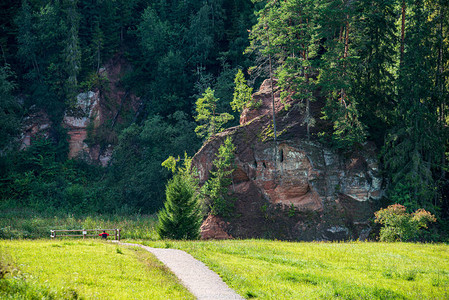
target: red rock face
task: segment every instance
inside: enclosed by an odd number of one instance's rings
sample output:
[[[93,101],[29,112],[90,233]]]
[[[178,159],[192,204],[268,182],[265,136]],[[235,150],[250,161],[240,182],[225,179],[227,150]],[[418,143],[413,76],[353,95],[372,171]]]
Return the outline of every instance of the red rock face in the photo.
[[[208,179],[212,164],[220,145],[226,136],[231,136],[236,147],[236,169],[233,175],[232,193],[235,198],[235,217],[229,220],[230,225],[226,227],[226,232],[237,238],[268,237],[282,239],[305,240],[329,240],[361,237],[369,229],[362,226],[372,215],[376,202],[382,194],[381,179],[378,170],[375,149],[370,145],[350,155],[343,156],[315,140],[306,138],[306,131],[302,123],[302,112],[292,104],[289,111],[285,111],[277,93],[275,97],[275,107],[279,135],[276,150],[270,130],[271,126],[271,86],[265,81],[260,90],[253,97],[262,103],[260,107],[244,111],[241,118],[241,125],[216,135],[203,146],[195,156],[193,162],[199,171],[200,181],[204,182]],[[312,135],[320,129],[312,128]],[[314,111],[319,111],[319,107],[314,107]]]
[[[106,166],[112,157],[113,143],[102,147],[97,144],[88,145],[86,142],[89,133],[94,134],[99,127],[104,124],[106,120],[112,120],[113,123],[121,123],[121,112],[130,111],[136,112],[140,101],[135,95],[126,93],[120,85],[120,80],[131,67],[122,56],[116,55],[105,67],[100,70],[100,75],[106,76],[108,80],[108,88],[104,91],[97,90],[79,94],[77,100],[75,107],[65,113],[63,122],[63,126],[68,129],[70,151],[69,152],[69,158],[78,157]]]
[[[203,223],[201,227],[201,239],[204,240],[214,239],[217,240],[228,239],[232,239],[232,236],[228,234],[225,230],[228,225],[228,224],[219,217],[217,216],[209,215],[205,221]]]
[[[73,158],[82,155],[83,153],[89,156],[90,160],[95,161],[97,158],[85,142],[88,134],[88,127],[92,126],[93,129],[101,124],[100,99],[98,90],[96,93],[92,92],[82,93],[77,96],[77,101],[75,107],[70,111],[66,112],[63,121],[63,126],[68,129],[68,135],[70,136],[69,145],[69,158]]]

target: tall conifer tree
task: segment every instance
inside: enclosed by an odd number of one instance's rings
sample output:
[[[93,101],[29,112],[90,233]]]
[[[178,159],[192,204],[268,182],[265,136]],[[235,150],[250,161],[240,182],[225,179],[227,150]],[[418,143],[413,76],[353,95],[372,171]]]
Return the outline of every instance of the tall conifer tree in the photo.
[[[385,148],[385,163],[391,179],[391,184],[389,188],[389,196],[393,201],[404,205],[412,209],[424,208],[433,209],[433,203],[436,196],[436,185],[432,173],[435,167],[441,160],[442,146],[441,139],[437,130],[437,107],[432,100],[432,82],[433,66],[431,58],[432,41],[430,33],[429,12],[425,7],[424,2],[420,0],[409,6],[406,21],[407,26],[404,44],[404,52],[399,71],[398,86],[398,101],[395,126],[388,135]]]

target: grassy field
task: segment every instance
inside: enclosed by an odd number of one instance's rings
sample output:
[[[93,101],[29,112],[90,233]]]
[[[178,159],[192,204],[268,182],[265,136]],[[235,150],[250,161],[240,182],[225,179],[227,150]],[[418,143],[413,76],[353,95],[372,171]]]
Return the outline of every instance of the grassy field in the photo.
[[[23,240],[15,241],[0,240],[0,299],[165,299],[195,299],[164,266],[149,253],[139,249],[118,246],[114,244],[91,240],[81,241],[49,241],[41,240],[27,241]],[[8,269],[5,279],[1,279],[2,270]]]
[[[184,242],[166,241],[143,243],[156,247],[167,247],[185,250],[217,272],[229,285],[245,298],[264,299],[449,299],[449,246],[440,244],[382,243],[301,243],[255,240],[235,241]]]
[[[78,216],[71,214],[60,214],[56,216],[37,214],[29,210],[14,210],[0,211],[0,239],[41,239],[50,237],[50,230],[55,229],[79,229],[122,228],[122,238],[127,239],[137,239],[154,240],[158,238],[157,234],[154,229],[156,218],[154,215],[140,215],[138,214],[129,216],[109,215],[83,216]]]
[[[0,280],[0,300],[12,294],[23,295],[12,299],[77,298],[124,299],[132,298],[149,299],[178,299],[190,296],[180,287],[169,273],[147,253],[94,240],[67,239],[54,241],[32,240],[6,241],[11,239],[48,238],[51,229],[72,229],[123,228],[123,239],[155,247],[167,247],[185,250],[220,274],[230,287],[246,298],[263,299],[449,299],[449,245],[440,244],[384,243],[300,243],[257,240],[213,241],[160,241],[154,231],[155,217],[138,215],[129,217],[107,216],[84,217],[71,215],[41,216],[21,211],[2,211],[0,215],[0,266],[14,261],[6,280]],[[139,293],[161,293],[157,294],[143,294]]]

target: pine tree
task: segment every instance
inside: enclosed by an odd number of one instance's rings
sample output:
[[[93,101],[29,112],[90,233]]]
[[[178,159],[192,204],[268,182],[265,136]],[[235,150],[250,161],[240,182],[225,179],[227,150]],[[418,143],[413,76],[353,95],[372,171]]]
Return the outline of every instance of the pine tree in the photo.
[[[207,88],[205,92],[203,93],[203,97],[198,99],[196,102],[196,110],[197,114],[194,120],[198,122],[205,123],[196,127],[195,131],[199,137],[204,137],[207,139],[212,136],[221,131],[224,124],[233,119],[233,116],[228,113],[217,113],[217,102],[220,100],[214,96],[214,92],[211,88]]]
[[[74,96],[77,90],[78,82],[78,75],[80,71],[81,67],[81,51],[79,43],[79,38],[78,34],[80,17],[77,8],[77,0],[65,0],[64,5],[66,16],[66,20],[68,28],[68,32],[67,37],[65,41],[65,47],[63,56],[65,61],[66,65],[65,69],[68,75],[66,86],[66,91],[68,96]]]
[[[246,84],[246,81],[243,72],[239,69],[235,77],[234,81],[235,87],[234,86],[233,100],[230,104],[233,110],[237,112],[242,112],[251,99],[251,97],[253,89]]]
[[[425,9],[424,1],[416,1],[413,5],[408,7],[408,11],[413,13],[407,14],[403,58],[400,65],[398,83],[398,106],[396,111],[397,117],[395,126],[390,131],[387,137],[385,147],[385,166],[390,175],[389,196],[394,202],[402,204],[412,209],[424,208],[434,210],[433,201],[436,195],[436,185],[433,175],[434,167],[440,163],[443,144],[437,128],[438,120],[438,113],[437,108],[432,98],[432,79],[433,67],[431,57],[432,42],[430,34],[429,11]]]
[[[366,140],[366,127],[360,120],[360,114],[358,108],[358,100],[353,93],[353,79],[351,71],[354,67],[356,50],[353,46],[351,42],[355,33],[353,28],[354,24],[355,8],[352,2],[347,0],[342,1],[322,0],[319,9],[319,19],[318,24],[320,29],[319,36],[325,41],[323,46],[326,50],[321,59],[321,68],[319,78],[319,84],[326,98],[326,104],[323,110],[323,119],[326,119],[333,123],[334,130],[331,135],[333,144],[336,148],[349,149],[355,145],[364,143]]]
[[[361,121],[366,124],[370,139],[374,141],[379,145],[383,145],[385,132],[392,123],[394,110],[392,108],[396,100],[395,86],[396,82],[395,73],[397,62],[397,45],[398,35],[396,31],[396,1],[374,1],[364,0],[355,2],[357,14],[353,26],[354,34],[352,42],[357,60],[350,74],[353,79],[353,94],[356,99],[360,99],[358,106]]]
[[[27,0],[24,0],[22,4],[21,10],[16,20],[18,27],[18,32],[17,39],[19,44],[18,51],[18,55],[21,61],[24,62],[26,67],[31,67],[33,70],[33,74],[31,77],[40,81],[42,80],[40,66],[38,61],[37,44],[38,46],[38,39],[35,33],[35,19],[33,16],[32,8]]]
[[[270,81],[270,84],[272,109],[273,143],[273,157],[274,167],[275,171],[278,157],[277,152],[278,147],[277,142],[277,124],[276,119],[274,91],[275,85],[274,81],[275,77],[274,71],[279,61],[275,59],[279,56],[278,50],[283,48],[281,47],[276,47],[276,43],[272,41],[277,39],[275,30],[272,28],[277,28],[276,23],[280,16],[280,12],[279,8],[281,4],[275,0],[266,1],[266,6],[257,12],[258,18],[258,22],[253,27],[250,33],[250,45],[246,51],[249,52],[255,52],[259,57],[264,58],[259,66],[253,67],[251,73],[254,69],[258,69],[267,74]]]
[[[227,137],[219,148],[216,159],[213,162],[214,169],[210,171],[211,175],[210,179],[205,184],[202,189],[203,194],[206,198],[212,215],[218,215],[227,217],[231,216],[234,205],[232,197],[228,196],[229,187],[232,183],[232,175],[235,169],[234,161],[235,157],[235,146],[232,142],[232,137]]]
[[[305,0],[290,0],[282,3],[280,9],[279,17],[276,18],[276,22],[272,25],[276,38],[272,43],[279,49],[283,49],[277,55],[278,59],[282,62],[277,70],[278,84],[282,90],[281,97],[283,99],[291,98],[297,100],[295,105],[303,114],[301,124],[306,126],[307,138],[310,139],[310,128],[315,125],[315,120],[311,113],[310,107],[310,103],[315,101],[314,92],[317,89],[314,76],[318,66],[316,64],[318,47],[316,17],[316,5],[315,1]]]
[[[195,189],[185,180],[181,174],[175,174],[166,186],[166,202],[164,203],[164,207],[158,214],[158,225],[155,227],[157,232],[161,238],[165,238],[181,240],[190,239],[197,239],[199,236],[199,230],[202,220],[200,212],[201,211],[195,193]]]
[[[157,232],[161,238],[165,238],[182,240],[189,239],[198,239],[202,220],[201,208],[198,201],[197,185],[197,181],[194,176],[195,172],[191,165],[191,159],[185,155],[183,167],[176,167],[178,159],[170,157],[161,164],[170,170],[174,173],[173,178],[166,184],[166,200],[164,204],[164,208],[158,213],[158,223],[156,227]]]

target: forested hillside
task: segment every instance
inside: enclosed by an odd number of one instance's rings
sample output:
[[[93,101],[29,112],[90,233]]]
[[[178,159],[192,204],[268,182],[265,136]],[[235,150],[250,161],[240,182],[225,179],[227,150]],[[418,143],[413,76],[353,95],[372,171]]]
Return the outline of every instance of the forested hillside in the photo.
[[[94,0],[32,1],[2,1],[1,8],[1,91],[2,95],[1,110],[1,179],[2,201],[9,206],[30,206],[40,210],[61,210],[69,212],[155,212],[164,201],[164,187],[169,174],[160,164],[170,155],[194,154],[201,145],[201,140],[196,137],[193,119],[194,103],[207,87],[214,88],[221,109],[231,111],[229,103],[232,99],[234,78],[237,68],[246,69],[251,65],[251,57],[241,55],[248,45],[248,30],[256,20],[253,4],[248,0],[219,1],[110,1]],[[77,93],[105,89],[106,78],[100,77],[101,69],[119,56],[131,66],[131,70],[120,79],[120,87],[141,99],[139,110],[130,116],[121,116],[123,122],[111,130],[96,132],[97,140],[115,144],[113,161],[107,169],[91,166],[80,160],[67,160],[68,144],[66,130],[60,125],[65,111],[74,105]],[[42,109],[49,115],[52,126],[48,139],[37,139],[24,151],[19,151],[16,137],[20,136],[21,122],[31,111]]]
[[[411,209],[424,208],[436,213],[441,221],[449,217],[449,188],[447,171],[449,83],[449,0],[423,1],[395,0],[376,1],[358,0],[252,0],[60,0],[48,1],[38,0],[4,1],[0,3],[0,149],[1,208],[30,207],[39,211],[82,213],[108,212],[113,213],[154,212],[162,206],[166,181],[171,175],[160,165],[168,156],[193,155],[204,141],[195,134],[196,101],[210,92],[218,99],[216,111],[235,116],[226,126],[237,125],[239,117],[229,104],[234,98],[235,79],[238,69],[243,70],[249,85],[256,91],[263,78],[275,78],[285,100],[293,101],[303,112],[301,122],[307,129],[307,138],[325,142],[341,153],[355,151],[368,140],[377,145],[385,179],[385,203],[401,203]],[[120,114],[120,124],[111,119],[105,128],[96,132],[96,143],[111,144],[114,149],[110,164],[104,168],[80,159],[68,159],[68,135],[61,123],[65,112],[72,108],[79,92],[107,91],[101,69],[119,58],[131,67],[120,79],[119,87],[140,100],[138,110]],[[47,137],[35,137],[29,148],[20,151],[19,139],[24,121],[35,110],[45,111],[52,124]],[[323,124],[319,134],[311,134],[318,121]],[[313,114],[311,107],[316,104],[322,108],[321,112]],[[242,87],[242,73],[236,83]]]

